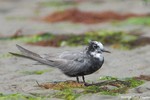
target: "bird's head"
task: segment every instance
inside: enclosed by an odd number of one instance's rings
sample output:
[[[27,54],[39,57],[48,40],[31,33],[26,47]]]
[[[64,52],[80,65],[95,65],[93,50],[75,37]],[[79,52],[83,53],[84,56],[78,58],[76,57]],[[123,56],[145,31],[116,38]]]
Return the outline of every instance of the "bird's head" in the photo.
[[[91,41],[90,40],[89,45],[87,49],[87,52],[89,53],[93,53],[92,52],[94,53],[101,54],[104,52],[110,53],[110,51],[105,50],[105,49],[102,43],[97,41]]]

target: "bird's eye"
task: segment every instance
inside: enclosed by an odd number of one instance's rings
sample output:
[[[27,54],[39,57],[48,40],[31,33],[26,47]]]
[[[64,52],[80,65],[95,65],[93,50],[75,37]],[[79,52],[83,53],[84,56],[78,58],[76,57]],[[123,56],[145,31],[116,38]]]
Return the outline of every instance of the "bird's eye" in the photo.
[[[97,49],[99,47],[97,45],[93,45],[93,48]]]

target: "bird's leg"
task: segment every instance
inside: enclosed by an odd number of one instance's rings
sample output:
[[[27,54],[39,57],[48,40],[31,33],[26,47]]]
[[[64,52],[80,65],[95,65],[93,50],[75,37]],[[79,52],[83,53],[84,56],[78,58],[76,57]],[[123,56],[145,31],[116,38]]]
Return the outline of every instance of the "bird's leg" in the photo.
[[[79,79],[77,75],[76,79],[79,84]]]
[[[85,83],[85,79],[83,75],[82,77],[83,81],[83,83]]]

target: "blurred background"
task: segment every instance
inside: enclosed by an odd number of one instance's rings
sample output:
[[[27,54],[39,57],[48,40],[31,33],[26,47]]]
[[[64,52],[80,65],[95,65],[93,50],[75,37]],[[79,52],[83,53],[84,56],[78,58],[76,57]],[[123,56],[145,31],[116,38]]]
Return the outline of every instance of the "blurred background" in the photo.
[[[55,46],[60,47],[58,46],[73,45],[83,45],[87,44],[91,40],[97,40],[109,45],[115,48],[128,49],[149,44],[150,42],[150,33],[149,29],[150,23],[150,0],[133,0],[135,1],[127,0],[69,0],[42,0],[44,1],[38,0],[31,1],[25,0],[0,0],[0,25],[2,25],[0,28],[0,38],[7,37],[12,38],[19,39],[28,43],[37,45],[50,46]],[[30,36],[30,38],[25,38],[26,36]],[[57,36],[57,40],[55,39]]]

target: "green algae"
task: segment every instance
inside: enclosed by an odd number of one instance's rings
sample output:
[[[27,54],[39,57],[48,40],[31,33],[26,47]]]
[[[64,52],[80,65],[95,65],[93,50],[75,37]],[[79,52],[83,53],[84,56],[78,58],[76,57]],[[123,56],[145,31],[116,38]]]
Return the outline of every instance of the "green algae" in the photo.
[[[61,98],[67,100],[74,100],[80,96],[81,96],[81,94],[76,92],[71,89],[65,89],[55,94],[54,97],[59,98]]]
[[[39,70],[29,71],[25,71],[21,72],[21,73],[29,75],[34,75],[32,74],[38,75],[45,74],[43,73],[50,72],[50,70],[46,69],[48,70]]]
[[[127,93],[129,89],[134,88],[143,84],[144,82],[144,81],[133,79],[135,78],[129,78],[121,80],[118,79],[113,77],[110,79],[110,77],[104,80],[106,81],[101,83],[104,83],[99,86],[98,84],[96,85],[91,86],[87,87],[86,87],[84,92],[87,93],[98,93],[106,95],[110,95],[115,96],[120,94],[124,94]],[[111,89],[110,87],[111,85]]]
[[[72,6],[76,5],[78,3],[72,2],[68,2],[62,1],[64,2],[56,1],[49,1],[45,2],[40,2],[39,4],[40,6],[49,7],[59,7]]]
[[[24,36],[16,37],[12,38],[12,40],[16,40],[25,42],[29,42],[34,43],[40,41],[53,39],[54,38],[53,34],[45,33],[43,34],[38,34],[30,36]]]
[[[125,24],[129,24],[142,25],[148,25],[149,27],[150,23],[150,17],[132,17],[134,18],[130,18],[124,21],[123,23]]]
[[[3,58],[9,58],[13,57],[11,54],[7,53],[3,54],[0,54],[0,59]]]
[[[46,99],[39,97],[26,96],[22,94],[18,93],[14,94],[7,94],[7,95],[0,93],[0,100],[46,100]]]
[[[100,77],[99,80],[110,80],[108,81],[113,80],[117,80],[118,78],[110,76],[102,76],[104,77]]]
[[[137,25],[150,26],[150,17],[149,16],[147,17],[132,17],[127,19],[123,21],[112,21],[112,25],[117,26],[122,26],[133,25]]]

